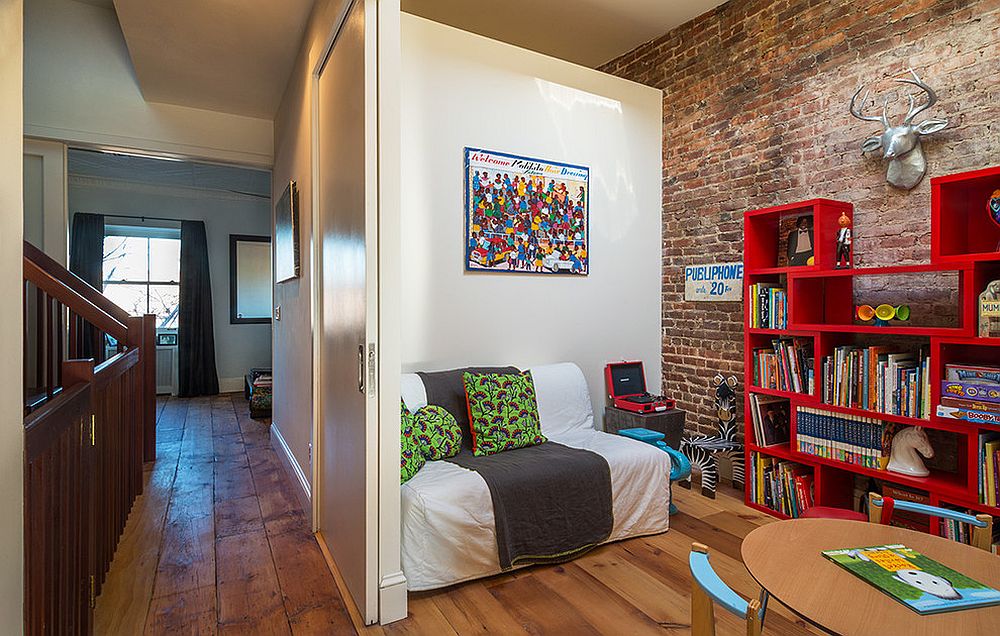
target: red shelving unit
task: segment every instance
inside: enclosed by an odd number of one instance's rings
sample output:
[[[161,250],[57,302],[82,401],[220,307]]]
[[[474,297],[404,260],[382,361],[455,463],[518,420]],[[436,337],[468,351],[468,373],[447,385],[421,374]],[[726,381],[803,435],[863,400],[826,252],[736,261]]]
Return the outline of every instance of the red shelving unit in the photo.
[[[1000,226],[993,225],[987,216],[986,203],[992,190],[1000,189],[1000,167],[932,179],[932,263],[875,268],[835,269],[834,256],[839,215],[844,212],[853,219],[852,204],[822,198],[744,213],[744,296],[745,400],[746,506],[785,519],[787,515],[751,501],[751,454],[756,454],[794,462],[813,469],[814,504],[850,508],[853,503],[854,476],[861,475],[927,493],[932,503],[958,506],[1000,516],[1000,508],[978,503],[978,436],[981,430],[1000,430],[990,426],[932,416],[927,420],[823,403],[820,359],[835,346],[859,338],[900,336],[917,342],[930,353],[931,409],[935,410],[940,398],[940,382],[946,362],[1000,365],[1000,339],[979,338],[976,331],[977,297],[988,281],[1000,278]],[[868,417],[907,426],[924,426],[956,437],[957,471],[934,471],[926,478],[916,478],[803,453],[796,450],[797,420],[795,413],[798,406],[808,406],[847,416]],[[953,272],[958,286],[959,306],[955,308],[955,324],[945,326],[861,325],[854,321],[854,281],[861,277],[933,274]],[[817,368],[813,393],[799,393],[754,387],[753,349],[778,338],[811,339]],[[754,437],[750,398],[752,393],[788,398],[792,415],[790,444],[762,447]],[[799,267],[778,266],[777,252],[779,244],[778,227],[786,216],[812,215],[814,235],[814,265]],[[751,328],[749,287],[758,283],[781,284],[788,292],[788,329]],[[901,302],[905,302],[905,286],[901,286]]]

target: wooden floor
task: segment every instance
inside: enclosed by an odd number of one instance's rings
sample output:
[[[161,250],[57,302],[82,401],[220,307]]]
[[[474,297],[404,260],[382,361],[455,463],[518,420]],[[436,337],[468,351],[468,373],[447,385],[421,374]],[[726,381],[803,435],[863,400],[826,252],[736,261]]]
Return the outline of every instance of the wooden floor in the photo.
[[[147,469],[145,492],[136,502],[96,609],[96,634],[356,634],[317,543],[309,531],[292,484],[270,444],[268,424],[250,420],[241,395],[210,398],[161,400],[158,405],[158,460]],[[674,498],[682,512],[672,517],[669,533],[603,546],[568,564],[533,568],[435,591],[410,595],[408,618],[385,627],[371,627],[362,631],[392,635],[505,634],[689,634],[690,580],[686,562],[692,541],[708,544],[719,575],[747,598],[760,593],[739,559],[740,541],[751,530],[774,519],[744,507],[733,492],[713,500],[677,487]],[[815,634],[779,604],[771,602],[764,629],[769,634]],[[719,634],[744,634],[743,624],[719,609]]]
[[[697,487],[690,491],[677,487],[674,496],[680,512],[671,517],[671,529],[665,534],[604,545],[569,563],[557,566],[540,566],[431,592],[409,594],[409,618],[382,628],[389,635],[431,634],[435,635],[502,634],[641,635],[690,633],[690,578],[687,561],[692,541],[709,545],[712,564],[723,579],[746,598],[756,598],[760,591],[743,565],[738,552],[743,537],[758,526],[776,520],[743,506],[737,492],[731,490],[714,500],[703,497]],[[775,601],[770,602],[765,621],[765,634],[820,634]],[[746,634],[745,623],[717,608],[718,634]]]
[[[158,402],[157,461],[147,469],[144,493],[136,502],[96,608],[95,627],[98,635],[165,634],[356,634],[322,554],[309,528],[286,472],[271,447],[267,422],[250,421],[243,395],[235,394],[211,398],[163,399]]]

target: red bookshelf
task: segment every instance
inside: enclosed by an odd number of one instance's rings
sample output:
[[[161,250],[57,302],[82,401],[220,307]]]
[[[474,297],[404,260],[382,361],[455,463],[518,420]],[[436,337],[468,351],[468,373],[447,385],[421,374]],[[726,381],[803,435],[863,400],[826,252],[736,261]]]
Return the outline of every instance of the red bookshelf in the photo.
[[[1000,278],[1000,228],[988,219],[985,206],[991,192],[1000,188],[1000,167],[932,179],[932,258],[929,264],[843,269],[834,268],[836,236],[841,212],[853,218],[853,205],[829,199],[817,199],[744,213],[744,307],[745,392],[744,405],[746,478],[745,504],[783,519],[788,516],[751,500],[751,456],[755,454],[802,465],[813,472],[814,505],[853,507],[855,476],[860,475],[926,493],[934,505],[956,506],[1000,516],[1000,508],[979,503],[978,484],[979,467],[978,436],[981,431],[1000,431],[998,427],[936,417],[933,413],[940,399],[940,382],[946,362],[1000,365],[1000,339],[978,338],[976,328],[978,296],[988,281]],[[956,471],[933,470],[928,477],[916,478],[796,451],[797,422],[796,407],[811,407],[846,416],[868,417],[905,426],[921,426],[955,438]],[[822,403],[821,359],[841,344],[893,337],[905,338],[930,353],[930,420]],[[858,324],[854,320],[854,280],[868,276],[933,275],[943,272],[957,280],[957,302],[953,324],[937,326],[894,324],[882,327]],[[812,345],[816,368],[814,391],[799,393],[754,386],[753,351],[777,338],[796,338]],[[791,443],[762,447],[754,434],[750,395],[787,397],[791,412]],[[787,227],[787,216],[812,215],[815,264],[793,268],[778,263],[779,227]],[[780,285],[788,292],[787,329],[752,327],[749,286],[763,283]],[[907,302],[905,285],[900,285],[900,302]],[[931,532],[937,532],[938,524],[930,523]]]

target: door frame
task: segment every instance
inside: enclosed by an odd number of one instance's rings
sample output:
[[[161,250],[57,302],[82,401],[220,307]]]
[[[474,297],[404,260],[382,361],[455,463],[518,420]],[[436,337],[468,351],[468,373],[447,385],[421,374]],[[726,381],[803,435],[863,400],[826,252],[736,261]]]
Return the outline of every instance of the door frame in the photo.
[[[366,369],[369,387],[366,402],[366,607],[356,607],[366,624],[391,622],[407,616],[406,580],[402,573],[400,553],[399,416],[398,405],[400,364],[399,265],[399,140],[400,0],[341,0],[337,16],[310,70],[311,236],[310,288],[312,311],[312,432],[311,497],[313,530],[319,532],[322,479],[323,335],[322,253],[320,203],[319,78],[354,2],[365,3],[365,32],[366,292],[366,347],[369,354]]]

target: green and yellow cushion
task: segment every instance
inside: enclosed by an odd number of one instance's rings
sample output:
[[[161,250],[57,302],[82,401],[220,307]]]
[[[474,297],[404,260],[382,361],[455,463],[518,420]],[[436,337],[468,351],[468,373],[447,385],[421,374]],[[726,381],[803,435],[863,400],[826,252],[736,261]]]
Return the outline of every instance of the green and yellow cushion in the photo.
[[[462,435],[461,430],[455,418],[444,407],[433,405],[427,405],[419,410],[413,415],[419,443],[424,456],[429,461],[445,459],[457,455],[461,449]]]
[[[520,374],[474,374],[466,372],[463,377],[468,405],[474,455],[481,456],[543,443],[548,440],[541,434],[539,416],[534,387],[530,373]]]
[[[405,483],[417,473],[426,461],[419,443],[414,415],[409,412],[401,399],[401,438],[400,461],[400,484]]]

